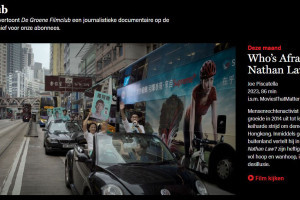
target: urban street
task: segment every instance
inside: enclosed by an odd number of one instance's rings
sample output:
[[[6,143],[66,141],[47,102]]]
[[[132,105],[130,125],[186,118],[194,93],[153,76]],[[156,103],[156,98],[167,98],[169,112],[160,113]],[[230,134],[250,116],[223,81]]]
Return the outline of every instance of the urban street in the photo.
[[[72,191],[65,186],[65,176],[64,167],[65,157],[64,153],[54,153],[51,155],[46,155],[44,147],[43,148],[44,133],[38,124],[33,124],[32,129],[28,135],[29,123],[23,122],[21,120],[11,121],[6,119],[0,121],[0,171],[1,195],[53,195],[51,194],[60,195],[72,195]],[[220,195],[229,195],[232,193],[221,189],[213,183],[205,182],[208,189],[209,194]]]
[[[236,48],[230,43],[14,43],[0,43],[0,195],[70,195],[75,193],[82,194],[119,194],[126,190],[125,194],[156,194],[167,195],[171,192],[163,185],[172,180],[171,189],[174,194],[206,194],[206,188],[211,195],[231,195],[233,191],[228,191],[223,188],[233,188],[235,183],[236,129],[235,102],[236,94],[235,70],[236,64]],[[175,167],[183,170],[182,175],[165,173],[167,177],[163,176],[163,169],[159,168],[157,177],[163,179],[155,192],[152,186],[147,189],[147,178],[139,180],[129,180],[132,176],[119,177],[111,171],[111,166],[121,166],[125,164],[134,168],[138,162],[141,174],[148,173],[148,177],[154,177],[153,166],[165,165],[168,170]],[[119,143],[112,149],[117,154],[107,154],[103,162],[100,158],[104,150],[94,154],[93,148],[103,148],[108,144],[96,143],[96,132],[110,137],[112,141]],[[104,183],[97,170],[107,171],[115,176],[111,181],[119,180],[121,185],[117,186]],[[130,144],[126,134],[130,134],[130,139],[141,143]],[[84,137],[82,141],[74,136],[78,134]],[[99,184],[91,186],[90,179]],[[68,157],[65,153],[73,148]],[[115,139],[124,136],[126,140]],[[121,150],[123,142],[126,150]],[[176,190],[175,186],[185,190]],[[123,166],[122,170],[131,169]],[[110,161],[115,158],[120,160]],[[118,188],[113,190],[109,187]]]

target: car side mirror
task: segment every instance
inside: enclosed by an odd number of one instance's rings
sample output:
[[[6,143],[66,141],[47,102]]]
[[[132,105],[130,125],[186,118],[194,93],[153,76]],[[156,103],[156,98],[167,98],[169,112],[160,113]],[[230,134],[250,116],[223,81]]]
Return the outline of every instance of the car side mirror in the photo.
[[[226,115],[218,115],[217,120],[217,133],[224,134],[226,133]]]
[[[84,153],[79,153],[77,154],[78,160],[78,161],[83,162],[85,162],[89,160],[88,156]]]

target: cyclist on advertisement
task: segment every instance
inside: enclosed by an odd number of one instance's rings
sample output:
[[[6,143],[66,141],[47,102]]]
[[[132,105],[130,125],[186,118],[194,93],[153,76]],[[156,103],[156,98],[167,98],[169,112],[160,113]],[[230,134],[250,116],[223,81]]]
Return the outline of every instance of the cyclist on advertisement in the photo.
[[[216,73],[216,64],[211,60],[207,60],[202,66],[200,70],[200,82],[193,90],[192,94],[191,103],[187,109],[184,119],[184,136],[185,152],[186,158],[189,158],[192,153],[193,153],[193,149],[192,142],[195,137],[202,139],[203,137],[202,126],[201,121],[202,123],[202,118],[207,112],[210,107],[211,107],[212,124],[214,137],[214,140],[217,141],[217,126],[216,103],[217,99],[216,88],[213,86],[214,76]]]

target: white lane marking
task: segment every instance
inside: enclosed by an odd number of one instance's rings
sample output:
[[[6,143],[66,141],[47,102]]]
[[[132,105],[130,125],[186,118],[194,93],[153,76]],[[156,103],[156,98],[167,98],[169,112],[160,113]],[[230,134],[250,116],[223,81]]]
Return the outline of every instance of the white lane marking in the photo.
[[[1,195],[7,195],[9,189],[12,182],[13,177],[15,173],[17,165],[21,155],[26,139],[24,136],[24,139],[16,155],[16,157],[10,170],[9,174],[4,182],[4,184],[3,188],[1,192]]]
[[[26,143],[23,155],[22,156],[20,164],[17,175],[15,182],[14,189],[13,187],[12,195],[20,195],[22,185],[22,181],[25,167],[26,159],[29,145],[30,137],[27,137],[26,142]]]

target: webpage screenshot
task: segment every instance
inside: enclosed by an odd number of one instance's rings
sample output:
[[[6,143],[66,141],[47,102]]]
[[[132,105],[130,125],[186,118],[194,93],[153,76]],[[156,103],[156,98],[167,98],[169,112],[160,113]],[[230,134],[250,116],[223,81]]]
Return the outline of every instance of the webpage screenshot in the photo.
[[[0,196],[52,195],[172,195],[179,199],[181,195],[188,195],[192,198],[220,198],[231,199],[291,196],[297,195],[299,185],[300,133],[299,96],[300,52],[299,42],[291,37],[287,39],[273,39],[273,34],[259,38],[257,32],[253,32],[254,39],[247,39],[239,28],[230,29],[226,16],[213,24],[194,11],[184,16],[174,10],[156,6],[155,12],[134,8],[117,11],[105,4],[99,7],[89,2],[71,7],[54,3],[45,5],[26,3],[0,2]]]

